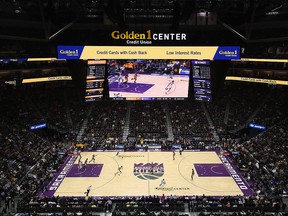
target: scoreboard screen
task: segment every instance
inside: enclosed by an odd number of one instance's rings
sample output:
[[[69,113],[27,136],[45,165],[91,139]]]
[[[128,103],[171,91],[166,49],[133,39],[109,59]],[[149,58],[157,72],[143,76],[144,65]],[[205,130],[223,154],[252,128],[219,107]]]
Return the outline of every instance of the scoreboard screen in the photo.
[[[198,88],[194,88],[194,94],[201,95],[207,95],[211,94],[211,89],[206,89]]]
[[[105,65],[91,65],[92,62],[92,64],[96,64],[96,62],[102,63],[101,62],[103,61],[91,61],[89,62],[88,63],[88,68],[87,75],[87,79],[99,78],[100,77],[105,77]]]
[[[184,100],[188,98],[191,66],[191,60],[155,59],[113,59],[111,60],[107,60],[107,73],[109,88],[109,98],[115,100]]]
[[[197,78],[210,79],[210,61],[201,61],[197,60],[199,61],[192,61],[193,69],[193,78]]]
[[[102,99],[103,97],[104,84],[106,67],[106,60],[88,60],[87,65],[86,85],[85,94],[85,100],[86,102],[90,101],[94,101]]]
[[[194,89],[197,88],[210,89],[211,87],[211,80],[197,79],[193,79],[194,87]]]
[[[192,62],[193,80],[194,92],[194,96],[195,100],[202,101],[211,101],[212,97],[211,84],[210,62],[211,61],[197,60],[193,60]]]
[[[211,101],[212,97],[211,95],[195,95],[195,100],[199,101],[203,101],[207,102]]]
[[[91,80],[86,80],[86,89],[94,89],[103,88],[104,86],[104,79],[93,79]]]

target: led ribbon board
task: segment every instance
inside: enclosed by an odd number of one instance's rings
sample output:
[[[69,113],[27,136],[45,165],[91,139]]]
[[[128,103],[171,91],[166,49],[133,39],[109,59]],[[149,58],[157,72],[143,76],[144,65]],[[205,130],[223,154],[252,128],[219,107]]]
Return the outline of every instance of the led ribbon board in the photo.
[[[32,130],[37,130],[42,129],[47,127],[46,124],[47,123],[41,123],[43,124],[38,124],[30,126],[29,129]]]
[[[277,85],[288,85],[288,81],[282,80],[266,79],[258,78],[244,77],[230,76],[226,76],[225,80],[228,81],[235,81],[252,82],[261,83]]]
[[[253,123],[251,123],[247,126],[250,128],[252,128],[260,130],[266,130],[266,127],[265,126]]]
[[[58,59],[191,59],[222,60],[231,60],[240,59],[240,46],[133,46],[129,47],[125,46],[57,46],[58,54]]]

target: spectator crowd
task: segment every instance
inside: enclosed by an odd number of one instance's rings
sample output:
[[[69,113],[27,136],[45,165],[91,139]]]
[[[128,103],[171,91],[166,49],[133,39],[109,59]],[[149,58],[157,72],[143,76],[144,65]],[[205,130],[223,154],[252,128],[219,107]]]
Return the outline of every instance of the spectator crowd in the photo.
[[[15,89],[6,90],[0,93],[1,100],[0,139],[0,198],[6,204],[2,209],[3,213],[7,213],[18,196],[18,210],[22,212],[95,212],[111,211],[114,215],[167,214],[177,215],[185,210],[184,204],[188,204],[190,211],[204,212],[225,211],[235,212],[250,211],[260,216],[263,211],[272,211],[277,212],[286,210],[281,198],[288,191],[287,158],[288,122],[286,118],[287,114],[287,89],[273,89],[262,87],[256,92],[257,85],[251,84],[232,84],[226,86],[221,100],[205,105],[192,102],[141,102],[107,101],[91,104],[83,104],[70,88],[44,90],[40,93],[35,93],[34,89],[19,91]],[[146,144],[152,141],[165,145],[169,135],[169,127],[171,127],[174,140],[169,142],[182,145],[183,149],[203,149],[207,146],[222,145],[225,151],[238,152],[231,157],[255,192],[255,196],[249,197],[227,197],[215,198],[203,196],[195,197],[143,197],[104,199],[97,200],[90,198],[86,200],[73,197],[68,198],[58,197],[49,198],[45,197],[39,197],[39,192],[47,190],[47,186],[61,166],[66,157],[71,150],[71,145],[80,142],[90,149],[96,150],[115,149],[116,145],[124,143],[132,147],[137,144]],[[245,142],[239,142],[234,137],[241,138],[242,134],[233,134],[233,138],[224,136],[251,117],[253,120],[269,126],[268,130],[253,138],[246,138]],[[30,131],[28,126],[46,121],[48,127],[42,130],[36,131]],[[219,143],[215,143],[215,132],[224,137]],[[129,130],[127,137],[123,136],[126,126]],[[271,98],[271,100],[264,100],[263,95]],[[229,112],[225,121],[225,111]],[[208,120],[211,116],[212,124]],[[241,94],[237,93],[241,88]]]

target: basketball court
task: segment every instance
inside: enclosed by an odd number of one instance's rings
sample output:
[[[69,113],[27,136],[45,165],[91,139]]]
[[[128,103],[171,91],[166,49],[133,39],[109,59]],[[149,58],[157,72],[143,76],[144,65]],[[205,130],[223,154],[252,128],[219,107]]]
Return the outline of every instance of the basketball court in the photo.
[[[179,152],[175,152],[175,160],[173,160],[173,152],[150,151],[146,152],[141,151],[137,152],[118,152],[106,152],[81,152],[82,162],[88,159],[88,164],[80,169],[78,168],[79,156],[69,156],[66,160],[60,171],[49,185],[48,190],[41,195],[47,196],[70,196],[85,197],[88,186],[92,186],[88,196],[141,196],[158,195],[193,196],[197,195],[216,196],[252,195],[253,193],[248,184],[237,170],[229,161],[226,157],[214,151],[184,152],[180,156]],[[95,157],[95,162],[91,160],[94,153]],[[165,184],[159,185],[164,178]],[[192,180],[192,169],[194,169],[194,175]],[[121,165],[123,169],[119,172]]]

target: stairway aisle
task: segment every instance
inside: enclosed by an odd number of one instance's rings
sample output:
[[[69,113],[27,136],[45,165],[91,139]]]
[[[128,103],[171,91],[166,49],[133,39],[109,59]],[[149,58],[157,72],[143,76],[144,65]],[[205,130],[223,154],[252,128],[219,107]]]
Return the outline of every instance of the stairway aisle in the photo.
[[[83,135],[85,131],[87,128],[88,121],[92,112],[94,108],[95,104],[94,103],[92,104],[91,105],[87,113],[86,117],[83,122],[81,126],[76,139],[77,143],[79,143],[83,142]]]
[[[130,102],[129,104],[128,102],[127,106],[127,110],[126,115],[124,128],[122,140],[124,140],[122,141],[126,140],[130,132],[130,124],[131,108],[132,107]]]
[[[166,115],[166,123],[168,138],[169,141],[173,141],[174,139],[173,129],[172,125],[171,118],[168,105],[167,104],[163,104],[163,108],[164,112]]]
[[[201,105],[206,117],[210,127],[211,128],[213,129],[213,134],[214,140],[216,144],[219,143],[220,139],[216,129],[215,128],[215,127],[208,111],[206,105],[205,107],[205,102],[202,102]]]

